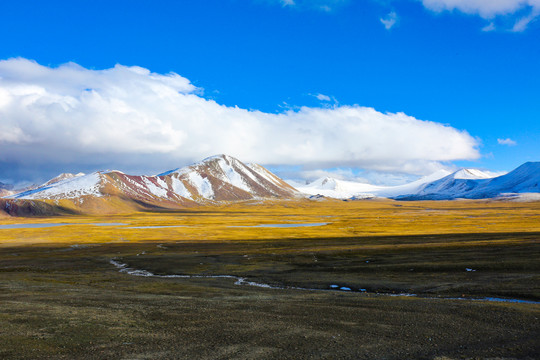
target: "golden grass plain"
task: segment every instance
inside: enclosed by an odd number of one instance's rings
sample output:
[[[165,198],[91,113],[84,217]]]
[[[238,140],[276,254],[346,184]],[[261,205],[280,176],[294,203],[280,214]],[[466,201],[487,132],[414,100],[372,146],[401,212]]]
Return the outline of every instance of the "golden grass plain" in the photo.
[[[540,202],[456,201],[428,201],[400,202],[388,200],[342,201],[335,200],[315,201],[288,201],[235,203],[218,206],[200,207],[174,211],[140,212],[112,215],[36,217],[31,218],[15,217],[0,219],[0,224],[70,223],[74,225],[59,227],[32,229],[0,230],[0,246],[43,244],[57,244],[165,241],[169,239],[192,241],[247,241],[282,238],[336,238],[393,235],[423,235],[430,234],[536,232],[540,231]],[[328,222],[326,226],[289,228],[257,228],[249,226],[264,224],[296,223],[313,223]],[[91,223],[107,223],[112,222],[123,223],[128,226],[104,227],[92,226]],[[179,226],[159,229],[132,229],[143,226]]]
[[[388,200],[348,201],[327,200],[319,201],[250,202],[167,211],[102,215],[2,218],[0,224],[68,223],[72,225],[47,228],[0,229],[0,358],[7,359],[361,359],[533,359],[540,358],[540,261],[540,202],[456,201],[399,202]],[[284,288],[272,289],[235,285],[232,279],[139,277],[121,273],[109,261],[113,259],[157,274],[234,275]],[[253,226],[264,224],[293,224],[298,223],[328,223],[324,226],[278,228]],[[486,297],[528,300],[533,303],[471,301]],[[364,292],[327,291],[332,284],[368,291]],[[415,293],[415,297],[387,296],[404,292]],[[98,226],[94,223],[122,223],[126,226]],[[297,290],[291,287],[306,287],[314,291]],[[450,300],[456,296],[470,300]]]

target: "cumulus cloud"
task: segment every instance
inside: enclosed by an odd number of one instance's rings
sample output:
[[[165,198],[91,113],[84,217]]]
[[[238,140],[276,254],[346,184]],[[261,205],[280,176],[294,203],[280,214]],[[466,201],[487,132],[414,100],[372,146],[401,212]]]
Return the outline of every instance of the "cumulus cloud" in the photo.
[[[501,145],[513,146],[517,145],[517,142],[509,138],[505,138],[507,139],[497,139],[498,144]]]
[[[298,165],[308,168],[351,167],[405,173],[424,173],[447,161],[478,158],[477,141],[467,133],[439,123],[419,120],[403,113],[381,113],[372,108],[357,106],[336,106],[332,108],[302,108],[275,114],[226,106],[204,98],[196,87],[176,73],[158,74],[143,68],[118,65],[106,70],[92,70],[70,63],[51,68],[26,59],[19,58],[0,61],[0,171],[5,179],[17,169],[44,166],[48,169],[79,171],[94,167],[137,169],[144,172],[151,168],[159,171],[183,165],[217,153],[227,153],[240,159],[270,165]]]
[[[379,19],[386,29],[387,30],[391,30],[389,29],[393,28],[397,21],[397,14],[393,11],[392,11],[384,18]]]
[[[540,14],[540,0],[422,0],[423,5],[429,9],[437,12],[457,10],[469,14],[476,14],[485,19],[492,19],[498,16],[512,14],[521,14],[516,20],[512,30],[517,32],[525,30],[528,24],[537,18]],[[527,14],[521,15],[522,11]],[[491,30],[488,24],[487,29]]]

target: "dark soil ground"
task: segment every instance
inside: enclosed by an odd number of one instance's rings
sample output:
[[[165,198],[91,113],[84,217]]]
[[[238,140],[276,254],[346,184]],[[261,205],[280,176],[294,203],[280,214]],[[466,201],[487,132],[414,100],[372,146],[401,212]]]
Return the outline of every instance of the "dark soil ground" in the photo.
[[[399,359],[540,359],[540,304],[441,299],[452,297],[480,298],[485,296],[540,301],[540,233],[500,233],[259,240],[247,241],[172,241],[141,243],[6,247],[0,248],[0,359]],[[136,269],[145,269],[161,275],[179,274],[234,275],[275,285],[329,289],[331,285],[347,286],[353,290],[366,289],[366,293],[359,292],[274,289],[234,285],[234,279],[139,277],[120,272],[109,261],[114,258]],[[390,296],[381,293],[414,292],[418,297]]]

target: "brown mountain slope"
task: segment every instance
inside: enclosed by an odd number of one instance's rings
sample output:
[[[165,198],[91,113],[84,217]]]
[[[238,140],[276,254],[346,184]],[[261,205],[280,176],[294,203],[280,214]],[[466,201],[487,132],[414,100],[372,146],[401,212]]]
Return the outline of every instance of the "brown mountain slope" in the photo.
[[[128,175],[118,171],[98,172],[86,175],[74,176],[64,174],[46,183],[38,188],[10,196],[8,202],[4,201],[1,208],[10,215],[38,215],[42,213],[114,213],[136,211],[147,209],[175,209],[196,206],[200,204],[210,205],[224,202],[260,199],[295,198],[299,192],[260,165],[247,165],[232,157],[224,155],[217,155],[181,169],[177,169],[157,176]]]

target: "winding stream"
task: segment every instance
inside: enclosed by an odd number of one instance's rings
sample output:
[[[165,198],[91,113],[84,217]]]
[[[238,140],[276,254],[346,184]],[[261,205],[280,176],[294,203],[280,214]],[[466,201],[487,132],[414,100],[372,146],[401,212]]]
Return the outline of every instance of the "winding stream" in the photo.
[[[285,287],[250,281],[243,277],[231,275],[158,275],[146,270],[132,269],[126,264],[111,258],[110,263],[117,268],[119,272],[128,274],[134,276],[164,278],[183,278],[187,279],[198,278],[222,278],[235,280],[234,285],[252,286],[271,289],[287,289],[313,291],[352,292],[367,293],[365,289],[360,289],[355,291],[348,287],[336,285],[331,285],[329,289],[319,289],[289,286]],[[450,300],[473,301],[498,302],[511,303],[534,304],[540,304],[540,301],[527,300],[507,298],[487,297],[481,298],[459,297],[419,297],[420,298],[434,300]],[[404,297],[418,297],[417,294],[405,293],[394,294],[390,293],[370,293],[379,296]]]

